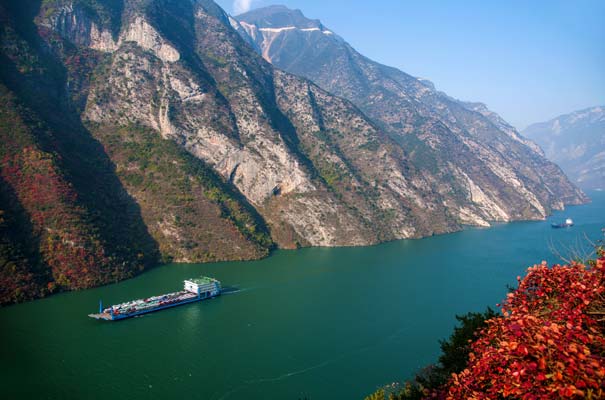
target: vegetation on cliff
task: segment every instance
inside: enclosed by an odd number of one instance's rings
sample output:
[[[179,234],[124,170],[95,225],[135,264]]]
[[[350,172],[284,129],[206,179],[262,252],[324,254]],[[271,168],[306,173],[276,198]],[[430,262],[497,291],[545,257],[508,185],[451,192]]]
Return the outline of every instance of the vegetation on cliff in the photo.
[[[417,125],[416,133],[433,137],[417,146],[395,138],[351,103],[326,92],[305,79],[274,69],[231,27],[229,18],[213,1],[177,2],[166,0],[27,0],[0,2],[0,85],[1,89],[0,208],[3,212],[0,241],[3,262],[0,275],[7,284],[0,303],[20,301],[53,291],[90,287],[129,277],[161,261],[194,262],[259,258],[267,254],[274,242],[280,247],[361,245],[459,230],[464,223],[487,225],[487,221],[542,217],[565,202],[580,203],[584,198],[559,172],[525,157],[515,159],[515,168],[503,170],[504,161],[494,152],[480,153],[504,179],[488,180],[498,186],[486,194],[487,180],[476,180],[469,171],[484,171],[483,165],[465,162],[472,159],[448,142],[448,131],[437,129],[439,124]],[[459,160],[466,160],[456,171],[460,185],[452,185],[453,174],[439,175],[448,164],[433,164],[430,146],[438,142]],[[541,178],[543,168],[559,184],[549,185]],[[524,170],[537,177],[527,187]]]
[[[227,183],[210,168],[172,141],[162,139],[158,132],[135,126],[103,126],[85,121],[82,117],[91,85],[104,78],[107,58],[104,53],[79,44],[75,38],[49,28],[49,21],[70,9],[65,1],[28,1],[21,3],[0,3],[0,142],[0,305],[29,300],[58,291],[88,288],[128,278],[160,262],[173,260],[197,262],[233,259],[237,260],[258,258],[267,254],[272,242],[262,219],[237,190]],[[71,22],[84,22],[89,17],[104,27],[115,13],[120,14],[119,1],[104,2],[84,0],[73,4],[79,10],[74,20],[61,26],[80,32]]]
[[[105,191],[112,181],[101,174],[89,180],[84,191],[84,176],[75,174],[75,158],[69,157],[69,150],[63,147],[62,138],[37,116],[34,111],[20,103],[6,87],[0,86],[0,155],[0,207],[2,214],[0,231],[0,304],[16,302],[42,296],[55,291],[88,288],[130,277],[148,267],[157,257],[154,245],[144,234],[137,235],[136,215],[125,199],[104,199]],[[80,169],[87,170],[87,163],[77,163]],[[112,210],[104,200],[113,204],[119,210]]]
[[[214,171],[171,140],[163,139],[151,129],[139,126],[118,127],[114,126],[98,126],[93,124],[90,129],[104,146],[106,151],[116,165],[116,173],[129,193],[133,196],[141,207],[142,216],[151,234],[158,244],[164,261],[200,262],[255,259],[266,255],[273,244],[268,230],[262,219],[237,191],[229,187]]]

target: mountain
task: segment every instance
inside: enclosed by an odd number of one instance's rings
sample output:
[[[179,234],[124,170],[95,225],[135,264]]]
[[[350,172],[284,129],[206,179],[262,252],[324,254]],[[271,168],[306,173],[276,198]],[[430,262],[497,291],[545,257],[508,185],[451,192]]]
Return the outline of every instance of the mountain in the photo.
[[[560,165],[563,169],[579,186],[589,189],[605,189],[605,107],[601,106],[586,109],[560,116],[549,121],[531,125],[524,130],[523,134],[538,143],[544,150],[548,158]]]
[[[130,277],[162,261],[191,262],[258,258],[266,255],[272,243],[263,220],[239,193],[213,170],[174,141],[165,139],[152,127],[129,121],[96,122],[87,116],[88,98],[102,87],[113,62],[118,49],[112,42],[120,37],[122,12],[129,19],[127,5],[118,1],[74,1],[16,2],[0,2],[0,58],[0,139],[0,304],[21,301],[58,291],[92,287]],[[151,40],[143,31],[137,41]],[[139,61],[157,60],[151,53]],[[145,53],[149,48],[139,47],[134,52]],[[135,41],[124,45],[137,48]]]
[[[57,291],[87,288],[130,277],[163,261],[195,262],[254,259],[265,256],[272,247],[293,248],[301,246],[349,246],[456,231],[464,224],[486,225],[490,220],[538,219],[564,204],[584,201],[583,195],[552,165],[517,140],[495,128],[486,118],[475,131],[455,132],[441,121],[413,110],[412,135],[395,135],[389,125],[368,117],[354,103],[334,95],[306,79],[278,70],[259,55],[260,48],[251,37],[241,39],[242,28],[211,0],[22,0],[0,0],[0,140],[0,303],[18,302]],[[328,34],[318,22],[304,23],[298,19],[284,21],[301,25],[303,32]],[[458,119],[480,115],[453,101]],[[497,144],[507,157],[480,142],[503,136]],[[446,149],[457,157],[436,157]]]
[[[316,20],[306,19],[300,10],[291,10],[283,6],[273,6],[254,10],[236,17],[232,22],[239,33],[245,32],[248,41],[254,41],[262,56],[277,67],[291,73],[306,77],[328,91],[351,101],[405,149],[411,162],[429,174],[433,185],[451,214],[461,222],[476,225],[486,225],[493,220],[502,221],[543,217],[553,208],[560,208],[565,204],[585,201],[584,195],[570,183],[557,166],[546,160],[538,146],[526,139],[496,114],[480,103],[461,102],[437,91],[430,81],[413,77],[399,70],[379,64],[358,53],[342,38]]]

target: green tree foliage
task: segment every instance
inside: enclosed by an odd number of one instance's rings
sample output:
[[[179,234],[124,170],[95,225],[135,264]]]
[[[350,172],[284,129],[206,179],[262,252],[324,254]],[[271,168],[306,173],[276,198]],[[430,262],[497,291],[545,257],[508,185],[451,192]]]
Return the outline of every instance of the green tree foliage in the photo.
[[[380,389],[373,393],[371,394],[364,399],[365,400],[384,400],[385,398],[385,391],[384,389]]]
[[[214,204],[220,211],[220,218],[229,222],[248,241],[256,246],[260,254],[265,255],[273,245],[269,232],[262,218],[237,190],[232,188],[216,173],[202,161],[192,155],[171,140],[163,138],[155,132],[142,126],[131,125],[126,127],[91,127],[97,138],[101,141],[112,158],[117,164],[117,173],[130,191],[137,194],[138,199],[149,196],[155,202],[160,202],[165,204],[164,214],[169,213],[173,214],[175,224],[184,229],[195,220],[202,204],[200,200],[204,199]],[[211,232],[213,227],[203,226],[191,226],[190,237],[198,239],[191,241],[190,246],[195,247],[202,239],[198,236],[205,232]],[[213,257],[199,256],[194,261],[212,261]],[[159,215],[148,216],[148,224],[153,224],[152,220],[163,218]],[[211,252],[224,252],[225,249],[213,248]],[[248,258],[257,258],[251,253]],[[162,238],[156,237],[161,243]]]
[[[426,398],[428,394],[443,386],[448,380],[452,373],[458,373],[466,368],[472,343],[476,338],[477,333],[487,326],[487,321],[499,315],[489,307],[483,313],[471,312],[464,315],[455,316],[458,323],[450,337],[446,340],[440,342],[441,352],[438,364],[429,366],[418,372],[413,380],[400,384],[390,385],[380,389],[365,399],[379,400],[418,400]]]
[[[442,353],[439,359],[439,373],[449,378],[452,373],[457,373],[461,371],[466,367],[471,349],[471,341],[475,339],[475,336],[478,331],[486,326],[486,321],[496,317],[500,315],[489,307],[482,313],[471,312],[461,316],[455,316],[460,325],[456,326],[453,333],[448,340],[442,341],[440,345]]]

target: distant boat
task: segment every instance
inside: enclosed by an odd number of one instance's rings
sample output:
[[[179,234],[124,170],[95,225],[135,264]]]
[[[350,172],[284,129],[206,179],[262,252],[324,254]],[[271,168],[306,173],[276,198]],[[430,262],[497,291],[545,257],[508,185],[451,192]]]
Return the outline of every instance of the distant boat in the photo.
[[[574,225],[574,223],[572,219],[568,218],[562,223],[557,224],[553,223],[551,226],[553,227],[551,228],[565,228],[570,227]]]

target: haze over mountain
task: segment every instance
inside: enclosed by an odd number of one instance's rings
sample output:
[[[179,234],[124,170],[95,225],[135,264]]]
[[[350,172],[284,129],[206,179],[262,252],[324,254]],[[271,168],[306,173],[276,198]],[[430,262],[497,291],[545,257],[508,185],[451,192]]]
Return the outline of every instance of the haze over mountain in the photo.
[[[374,2],[360,2],[308,0],[255,0],[247,3],[253,8],[275,4],[283,4],[292,9],[300,9],[310,18],[320,18],[322,23],[341,36],[361,54],[382,64],[396,67],[413,76],[431,79],[439,89],[458,99],[480,100],[496,111],[515,127],[521,129],[536,121],[544,121],[557,115],[603,103],[604,99],[605,77],[601,72],[605,59],[605,52],[601,44],[605,31],[600,16],[605,14],[605,3],[595,0],[585,0],[578,4],[563,1],[547,2],[488,2],[472,1],[461,6],[456,2],[404,2],[396,0],[381,0]],[[232,0],[216,0],[234,16],[245,11],[235,11]]]
[[[587,200],[555,166],[530,147],[526,140],[480,106],[457,102],[435,91],[430,84],[365,59],[319,23],[288,12],[283,21],[242,40],[242,28],[211,0],[102,0],[11,1],[0,1],[0,99],[2,103],[0,118],[0,303],[20,301],[55,291],[90,287],[127,278],[162,261],[197,262],[264,257],[272,247],[365,245],[395,239],[420,237],[459,230],[464,224],[487,225],[491,222],[542,218],[555,209]],[[301,53],[322,62],[314,70],[323,89],[306,79],[274,68],[257,53],[276,63],[283,33],[304,45],[311,36],[323,47],[303,46]],[[294,55],[285,51],[283,59],[295,66]],[[357,105],[334,95],[330,91],[353,100]]]
[[[523,131],[525,135],[539,144],[544,150],[548,158],[560,165],[567,174],[581,187],[589,189],[605,189],[605,107],[598,106],[562,115],[546,122],[532,124]]]

